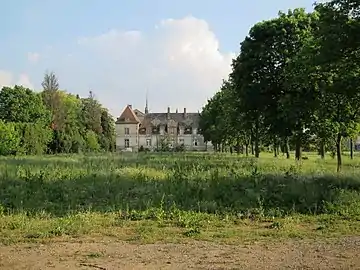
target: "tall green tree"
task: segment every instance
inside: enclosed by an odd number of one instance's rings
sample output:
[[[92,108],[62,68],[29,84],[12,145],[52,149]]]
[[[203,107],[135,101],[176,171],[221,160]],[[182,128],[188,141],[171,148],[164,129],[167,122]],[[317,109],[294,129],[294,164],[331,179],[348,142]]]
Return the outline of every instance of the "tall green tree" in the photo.
[[[101,127],[102,133],[99,140],[100,142],[101,147],[106,151],[111,151],[111,152],[115,150],[116,141],[115,130],[115,122],[112,116],[108,111],[107,109],[103,108],[101,108]]]
[[[29,123],[42,122],[48,124],[50,119],[50,112],[46,108],[43,103],[40,95],[27,88],[21,86],[17,86],[11,87],[3,87],[0,93],[0,119],[9,122],[24,122]]]
[[[327,102],[326,118],[330,120],[333,124],[333,129],[336,134],[337,171],[341,171],[342,161],[342,141],[344,137],[352,137],[359,133],[360,101],[360,39],[359,34],[360,30],[359,5],[358,1],[343,1],[338,0],[317,4],[315,8],[319,15],[319,22],[317,31],[315,31],[315,36],[319,45],[319,54],[316,60],[321,69],[322,74],[321,83]]]
[[[94,95],[92,91],[90,91],[88,97],[83,99],[82,98],[83,109],[82,113],[83,119],[84,124],[87,129],[94,131],[98,135],[102,133],[102,128],[101,121],[102,111],[100,103],[96,100]]]

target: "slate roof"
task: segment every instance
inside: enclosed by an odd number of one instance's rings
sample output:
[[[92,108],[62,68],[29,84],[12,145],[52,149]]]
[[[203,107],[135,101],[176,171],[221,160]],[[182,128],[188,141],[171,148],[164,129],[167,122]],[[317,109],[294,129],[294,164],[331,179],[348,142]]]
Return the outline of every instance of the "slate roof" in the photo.
[[[200,113],[186,113],[186,117],[184,117],[184,113],[182,112],[173,113],[169,113],[169,120],[168,117],[168,113],[152,113],[144,114],[138,109],[133,110],[130,105],[126,107],[121,115],[117,120],[116,123],[141,123],[141,127],[152,126],[152,120],[158,121],[159,125],[166,125],[170,119],[181,125],[187,126],[198,127],[199,123]],[[136,112],[140,116],[138,117],[136,116]],[[129,121],[124,121],[127,119]]]
[[[166,125],[170,119],[182,125],[188,126],[189,125],[193,127],[197,127],[199,124],[200,113],[186,113],[186,117],[185,118],[183,113],[169,113],[169,120],[168,117],[168,113],[149,113],[145,115],[144,119],[141,124],[141,126],[146,126],[153,125],[150,123],[154,120],[158,119],[160,125]]]

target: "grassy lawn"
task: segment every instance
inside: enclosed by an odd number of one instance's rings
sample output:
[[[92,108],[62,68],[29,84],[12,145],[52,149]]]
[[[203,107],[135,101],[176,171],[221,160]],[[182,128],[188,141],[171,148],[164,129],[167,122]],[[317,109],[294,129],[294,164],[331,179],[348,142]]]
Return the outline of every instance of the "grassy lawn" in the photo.
[[[84,237],[110,236],[122,240],[145,243],[161,242],[185,242],[192,239],[231,243],[265,240],[297,238],[305,239],[314,238],[332,239],[342,236],[358,235],[360,231],[360,156],[352,160],[345,156],[342,174],[336,174],[336,161],[329,157],[324,160],[315,155],[304,153],[309,158],[299,164],[281,157],[273,158],[271,154],[263,154],[259,160],[236,155],[218,154],[130,154],[32,157],[0,158],[0,241],[5,244],[28,241],[43,241]]]

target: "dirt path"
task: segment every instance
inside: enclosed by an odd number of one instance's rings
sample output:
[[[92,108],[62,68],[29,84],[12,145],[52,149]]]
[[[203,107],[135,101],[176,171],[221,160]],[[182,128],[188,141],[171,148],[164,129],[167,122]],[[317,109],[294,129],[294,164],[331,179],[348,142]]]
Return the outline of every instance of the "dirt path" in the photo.
[[[221,245],[205,242],[194,242],[190,244],[159,244],[139,245],[115,242],[66,242],[43,244],[26,244],[7,246],[0,246],[0,269],[4,270],[13,269],[17,270],[26,269],[40,270],[45,269],[104,269],[108,270],[113,269],[328,269],[360,269],[360,237],[353,237],[344,239],[333,244],[315,243],[300,241],[290,241],[280,244],[254,244],[245,246]]]

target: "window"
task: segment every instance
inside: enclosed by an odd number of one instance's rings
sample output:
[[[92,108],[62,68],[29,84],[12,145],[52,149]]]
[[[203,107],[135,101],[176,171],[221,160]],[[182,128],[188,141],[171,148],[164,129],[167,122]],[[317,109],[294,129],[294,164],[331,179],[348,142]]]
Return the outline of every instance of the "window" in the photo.
[[[129,128],[125,128],[125,134],[128,135],[129,135]]]
[[[147,139],[146,142],[146,146],[151,146],[151,139]]]
[[[193,146],[198,146],[198,141],[195,139],[193,143],[195,145]]]
[[[186,127],[184,130],[184,134],[192,134],[192,127]]]
[[[152,130],[152,134],[159,134],[160,133],[160,129],[157,125],[157,127],[153,127]]]
[[[125,148],[129,148],[130,147],[130,143],[129,139],[125,139],[124,142]]]
[[[179,139],[179,144],[181,144],[179,145],[184,144],[184,139]]]

